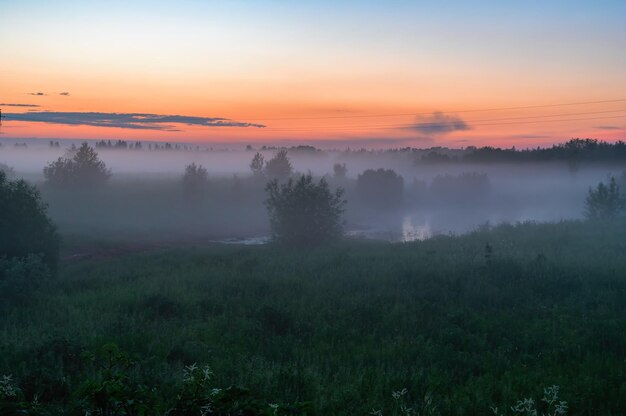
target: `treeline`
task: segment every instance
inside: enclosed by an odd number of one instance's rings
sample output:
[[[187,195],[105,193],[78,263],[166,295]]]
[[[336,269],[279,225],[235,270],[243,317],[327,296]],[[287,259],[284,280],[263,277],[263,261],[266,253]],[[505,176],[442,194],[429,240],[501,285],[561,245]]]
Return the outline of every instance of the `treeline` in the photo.
[[[626,143],[622,141],[611,143],[594,139],[573,139],[565,143],[556,145],[546,148],[539,147],[532,149],[517,150],[515,147],[508,149],[487,146],[478,148],[472,146],[460,151],[443,148],[435,149],[419,157],[418,162],[435,163],[458,162],[487,163],[541,162],[561,161],[570,163],[581,162],[611,162],[626,161]]]
[[[123,140],[112,141],[110,140],[101,140],[95,143],[95,147],[98,149],[132,150],[164,150],[189,151],[200,150],[200,146],[194,146],[186,144],[173,144],[168,142],[164,143],[149,143],[146,145],[140,141],[130,142]],[[59,147],[57,142],[55,147]]]

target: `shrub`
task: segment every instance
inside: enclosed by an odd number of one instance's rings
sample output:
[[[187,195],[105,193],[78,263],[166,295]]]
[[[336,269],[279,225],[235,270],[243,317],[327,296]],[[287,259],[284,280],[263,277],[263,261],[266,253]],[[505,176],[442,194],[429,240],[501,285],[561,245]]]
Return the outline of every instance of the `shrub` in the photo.
[[[41,256],[34,254],[30,254],[22,258],[15,258],[0,257],[0,305],[25,301],[32,291],[39,286],[41,282],[50,276],[50,270],[47,265],[43,262]]]
[[[335,179],[345,179],[347,175],[347,168],[345,163],[335,163],[333,167],[334,175]]]
[[[318,184],[314,183],[311,175],[302,175],[296,183],[291,179],[285,184],[281,185],[275,180],[269,183],[266,188],[268,195],[266,202],[269,216],[273,239],[278,242],[297,245],[315,245],[338,239],[342,235],[343,229],[341,219],[346,201],[342,199],[344,189],[338,188],[333,194],[324,178],[320,179]]]
[[[357,182],[357,192],[361,200],[377,207],[383,207],[387,208],[400,206],[403,200],[404,186],[404,179],[394,171],[380,168],[376,170],[371,169],[365,170],[362,174],[358,175]]]
[[[77,149],[73,148],[69,150],[67,154],[46,166],[43,170],[47,183],[59,186],[91,186],[100,184],[108,180],[111,175],[111,171],[106,166],[104,162],[99,159],[97,152],[85,142]]]
[[[208,170],[201,165],[196,165],[194,162],[186,166],[184,174],[182,178],[184,194],[187,199],[202,199],[208,182]]]
[[[265,171],[266,176],[271,179],[280,180],[284,180],[290,177],[293,172],[293,168],[287,156],[287,150],[280,150],[273,158],[266,162]]]
[[[261,153],[257,152],[254,156],[250,164],[250,168],[254,177],[262,177],[264,173],[263,171],[264,169],[265,162],[264,158]]]
[[[46,212],[47,207],[43,202],[39,193],[35,187],[30,185],[23,180],[9,181],[4,173],[0,171],[0,257],[10,258],[23,258],[33,253],[40,255],[43,262],[53,269],[57,266],[59,243],[55,227]]]
[[[610,177],[608,186],[601,181],[595,189],[589,189],[585,202],[585,216],[589,219],[595,220],[598,219],[612,219],[618,216],[624,210],[625,204],[625,200],[620,194],[620,190],[614,177]]]
[[[5,174],[7,178],[12,179],[15,177],[15,173],[12,167],[4,163],[0,162],[0,172],[2,172]]]

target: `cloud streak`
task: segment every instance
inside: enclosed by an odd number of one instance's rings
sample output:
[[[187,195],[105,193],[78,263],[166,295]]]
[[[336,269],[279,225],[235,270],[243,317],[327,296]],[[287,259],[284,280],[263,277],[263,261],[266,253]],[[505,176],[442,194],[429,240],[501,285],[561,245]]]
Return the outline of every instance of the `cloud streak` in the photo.
[[[31,92],[29,93],[28,94],[28,95],[37,96],[44,96],[48,95],[42,92]]]
[[[435,112],[431,115],[427,116],[420,116],[416,118],[416,122],[413,124],[408,126],[408,129],[413,130],[428,136],[435,136],[442,135],[456,131],[462,131],[469,130],[470,126],[460,117],[455,115],[448,115],[441,112]]]
[[[40,105],[31,104],[15,103],[0,103],[0,107],[4,106],[7,107],[26,107],[33,108],[40,107]]]
[[[596,126],[595,128],[597,129],[604,130],[620,130],[624,129],[624,128],[620,126],[608,125],[604,125],[600,126]]]
[[[204,117],[177,115],[164,115],[144,113],[113,113],[91,112],[61,112],[39,111],[30,111],[25,113],[6,114],[4,117],[6,121],[18,121],[70,125],[82,125],[98,127],[169,131],[181,131],[174,126],[180,124],[192,126],[217,127],[248,127],[263,128],[265,125],[237,121],[224,118]]]

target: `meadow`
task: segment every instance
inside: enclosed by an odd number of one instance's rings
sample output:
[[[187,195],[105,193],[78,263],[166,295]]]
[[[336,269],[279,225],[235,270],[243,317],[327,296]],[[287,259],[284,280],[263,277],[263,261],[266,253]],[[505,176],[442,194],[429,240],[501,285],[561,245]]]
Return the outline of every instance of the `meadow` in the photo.
[[[119,348],[132,360],[124,380],[134,386],[147,386],[159,405],[143,414],[156,414],[179,395],[176,386],[187,365],[211,366],[216,387],[238,386],[247,388],[259,400],[269,403],[307,403],[287,414],[355,415],[380,410],[382,414],[401,414],[394,391],[417,414],[491,414],[491,405],[506,410],[522,397],[540,397],[545,386],[559,385],[561,399],[567,401],[570,415],[622,415],[626,406],[626,222],[602,223],[573,221],[548,224],[530,223],[483,228],[462,236],[437,236],[425,241],[392,244],[383,242],[351,240],[312,250],[300,251],[273,246],[186,245],[123,251],[62,261],[57,276],[44,282],[28,299],[4,309],[0,321],[0,374],[10,375],[27,399],[34,399],[67,414],[78,414],[77,399],[96,380],[101,380],[104,367],[93,358]],[[82,241],[66,240],[61,258],[66,258]]]

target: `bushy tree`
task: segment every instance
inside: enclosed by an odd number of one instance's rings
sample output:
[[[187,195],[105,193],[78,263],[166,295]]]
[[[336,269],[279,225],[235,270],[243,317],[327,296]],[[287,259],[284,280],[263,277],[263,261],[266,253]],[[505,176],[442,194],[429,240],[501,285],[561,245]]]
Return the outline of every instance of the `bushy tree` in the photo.
[[[403,202],[404,186],[404,178],[392,170],[380,168],[376,170],[372,169],[365,170],[363,173],[358,175],[356,188],[359,198],[364,202],[377,207],[382,207],[389,208],[398,206]]]
[[[262,177],[264,173],[264,169],[265,161],[263,156],[261,153],[257,152],[254,156],[250,164],[250,168],[254,177]]]
[[[333,167],[334,175],[335,179],[345,179],[347,174],[347,168],[345,163],[335,163]]]
[[[188,199],[200,199],[203,197],[206,186],[208,182],[208,170],[201,165],[199,165],[192,163],[186,166],[184,174],[182,178],[184,194]]]
[[[7,178],[10,179],[14,178],[15,174],[13,168],[8,165],[4,163],[0,162],[0,172],[4,172]]]
[[[111,171],[106,166],[104,162],[100,160],[96,151],[85,142],[78,148],[72,147],[64,157],[61,157],[44,168],[43,172],[47,182],[50,184],[60,186],[89,186],[98,185],[108,180],[111,175]]]
[[[58,259],[58,248],[59,244],[56,229],[46,212],[47,207],[43,202],[37,189],[22,180],[10,181],[3,172],[0,172],[0,257],[13,258],[22,258],[32,254],[39,254],[48,266],[54,268]]]
[[[273,158],[266,162],[265,171],[266,176],[270,179],[275,180],[285,180],[291,176],[293,172],[293,168],[288,158],[286,150],[280,150]]]
[[[595,189],[590,188],[585,201],[585,216],[589,219],[612,219],[618,216],[624,210],[626,203],[624,199],[620,194],[620,189],[614,177],[611,177],[607,186],[601,181]]]
[[[323,177],[318,183],[313,182],[312,175],[302,175],[296,182],[292,178],[285,184],[279,184],[277,180],[271,181],[266,188],[268,195],[266,204],[269,216],[273,239],[278,242],[298,246],[313,246],[339,239],[343,232],[343,224],[341,218],[344,211],[346,202],[343,198],[343,188],[338,188],[335,192],[331,191],[328,184]]]

